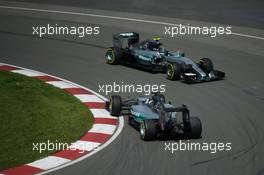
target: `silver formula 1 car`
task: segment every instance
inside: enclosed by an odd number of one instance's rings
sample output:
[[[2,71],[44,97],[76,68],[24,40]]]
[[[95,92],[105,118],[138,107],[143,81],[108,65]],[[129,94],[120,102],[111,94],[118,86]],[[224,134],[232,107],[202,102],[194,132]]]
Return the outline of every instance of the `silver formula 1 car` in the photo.
[[[190,138],[196,139],[201,137],[202,127],[201,120],[197,117],[190,117],[190,113],[187,106],[183,105],[179,107],[174,107],[170,102],[166,103],[164,96],[157,91],[151,98],[139,97],[135,99],[131,99],[123,101],[120,96],[112,96],[106,106],[110,113],[110,114],[114,116],[127,115],[128,117],[129,124],[133,126],[139,130],[140,135],[141,139],[146,140],[153,140],[160,137],[164,136],[168,136],[174,138],[178,136],[182,136],[189,139]]]
[[[155,38],[150,40],[146,40],[139,42],[139,34],[134,32],[122,32],[124,33],[113,34],[113,47],[109,47],[106,51],[106,62],[109,64],[121,64],[128,65],[144,69],[149,71],[156,72],[163,72],[167,74],[167,79],[172,80],[183,80],[186,82],[198,82],[225,79],[225,73],[214,69],[211,59],[207,58],[201,58],[196,64],[192,59],[185,57],[184,53],[179,52],[181,51],[173,52],[169,51],[165,49],[160,41],[160,38]]]

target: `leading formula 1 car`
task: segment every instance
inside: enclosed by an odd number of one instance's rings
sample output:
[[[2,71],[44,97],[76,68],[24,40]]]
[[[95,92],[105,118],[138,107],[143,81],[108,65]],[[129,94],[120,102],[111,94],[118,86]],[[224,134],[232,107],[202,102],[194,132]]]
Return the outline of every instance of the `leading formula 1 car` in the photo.
[[[112,96],[106,106],[110,113],[110,114],[114,116],[127,115],[128,117],[129,124],[140,130],[140,136],[142,140],[153,140],[159,137],[166,136],[174,137],[181,136],[196,139],[201,137],[202,127],[201,120],[197,117],[190,117],[190,113],[187,107],[184,104],[180,107],[174,107],[170,102],[166,103],[164,95],[163,95],[158,92],[153,94],[152,98],[140,97],[136,99],[131,99],[123,101],[120,96]]]
[[[185,57],[184,53],[179,52],[181,51],[173,52],[167,51],[162,45],[159,38],[155,38],[151,40],[145,40],[139,43],[139,34],[134,32],[125,32],[121,33],[113,34],[113,47],[109,47],[106,51],[106,62],[109,64],[123,64],[138,67],[148,71],[157,72],[163,72],[167,74],[167,79],[172,80],[183,80],[186,82],[198,82],[215,80],[224,79],[225,73],[214,69],[212,61],[208,58],[204,58],[200,59],[198,63],[194,62],[189,58]]]

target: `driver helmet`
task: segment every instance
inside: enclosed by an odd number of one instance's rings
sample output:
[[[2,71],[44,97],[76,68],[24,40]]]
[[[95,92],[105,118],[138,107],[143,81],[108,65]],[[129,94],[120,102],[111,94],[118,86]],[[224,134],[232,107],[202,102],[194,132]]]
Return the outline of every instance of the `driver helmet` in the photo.
[[[145,47],[150,50],[158,50],[161,45],[162,45],[159,40],[161,39],[159,38],[153,38],[153,39],[148,41],[147,43],[146,41]]]

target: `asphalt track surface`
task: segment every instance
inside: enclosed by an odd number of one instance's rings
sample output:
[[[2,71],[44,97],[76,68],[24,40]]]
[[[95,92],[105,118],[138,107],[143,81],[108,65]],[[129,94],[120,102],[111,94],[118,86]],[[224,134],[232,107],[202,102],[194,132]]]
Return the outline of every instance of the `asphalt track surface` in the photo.
[[[164,150],[164,143],[177,141],[162,141],[144,142],[140,140],[138,132],[126,124],[120,136],[106,148],[87,159],[67,167],[50,173],[51,174],[164,174],[233,174],[264,175],[264,100],[264,80],[263,76],[264,54],[263,48],[264,40],[231,35],[214,38],[201,36],[170,38],[163,35],[164,26],[156,24],[134,22],[85,16],[36,12],[19,10],[0,9],[0,62],[17,65],[37,70],[67,79],[88,87],[94,91],[98,91],[98,85],[118,83],[137,84],[165,84],[167,97],[176,105],[187,104],[192,114],[201,118],[203,125],[202,138],[192,142],[232,142],[232,151],[219,151],[215,154],[199,151],[178,151],[173,154]],[[218,69],[226,72],[227,80],[199,84],[189,85],[179,82],[167,81],[164,74],[154,74],[122,66],[113,66],[105,64],[104,52],[106,47],[111,46],[111,35],[117,32],[130,30],[139,31],[141,39],[158,35],[162,36],[163,43],[171,50],[181,49],[185,51],[186,55],[198,59],[205,56],[211,58]],[[46,25],[47,23],[65,25],[99,25],[101,29],[100,35],[80,39],[76,37],[57,36],[42,38],[32,36],[32,25]],[[179,22],[187,22],[182,20],[133,14],[95,10],[88,10],[70,7],[13,3],[0,1],[0,5],[25,6],[35,8],[54,9],[68,11],[92,12],[107,15],[123,16]],[[235,27],[235,31],[264,37],[264,31],[249,28]],[[136,97],[136,94],[122,94],[123,97]],[[196,21],[186,21],[194,24],[201,23]]]
[[[10,0],[8,1],[23,2],[31,2],[45,4],[63,5],[79,7],[83,7],[95,9],[99,9],[115,11],[136,13],[168,17],[181,18],[186,19],[207,21],[211,22],[228,24],[233,25],[245,26],[257,28],[264,28],[264,11],[263,13],[264,1],[262,0],[212,0],[187,0],[140,0],[105,0],[103,1],[93,0],[29,0]]]

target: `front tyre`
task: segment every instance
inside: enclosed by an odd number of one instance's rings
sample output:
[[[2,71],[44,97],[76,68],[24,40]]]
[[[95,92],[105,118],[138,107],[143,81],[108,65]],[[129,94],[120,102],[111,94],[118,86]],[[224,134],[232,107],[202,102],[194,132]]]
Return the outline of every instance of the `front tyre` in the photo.
[[[140,138],[145,141],[148,141],[156,139],[157,134],[157,130],[155,122],[152,120],[144,120],[146,121],[142,121],[140,124]]]
[[[180,64],[176,63],[169,63],[167,66],[167,70],[166,75],[167,73],[167,79],[172,80],[179,80],[181,75],[181,68]]]
[[[109,103],[109,111],[111,115],[116,116],[120,116],[121,112],[122,105],[122,101],[120,96],[114,95],[115,96],[111,96]]]
[[[113,47],[111,47],[107,49],[106,52],[105,57],[106,55],[106,62],[109,64],[118,64],[121,57],[121,50],[119,48]]]
[[[203,58],[199,60],[198,64],[201,69],[207,74],[209,74],[214,68],[213,64],[211,60],[212,59],[207,58]]]

